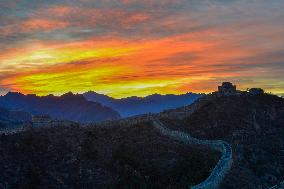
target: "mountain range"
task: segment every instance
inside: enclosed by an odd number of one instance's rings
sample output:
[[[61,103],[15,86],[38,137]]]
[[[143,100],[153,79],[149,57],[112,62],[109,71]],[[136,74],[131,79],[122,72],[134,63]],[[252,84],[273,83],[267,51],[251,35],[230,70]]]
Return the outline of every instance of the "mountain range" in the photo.
[[[120,118],[119,113],[112,109],[108,107],[101,105],[100,103],[87,101],[83,95],[68,93],[61,96],[56,96],[50,95],[41,97],[34,95],[24,95],[20,93],[10,92],[3,96],[0,97],[0,107],[13,111],[23,111],[33,115],[48,115],[55,119],[64,120],[68,120],[80,122],[91,122],[107,120],[112,119],[116,119]]]
[[[3,96],[0,96],[0,107],[4,108],[10,111],[25,112],[25,114],[36,115],[49,115],[54,119],[75,121],[80,122],[91,122],[109,120],[118,119],[122,117],[127,117],[151,112],[154,113],[160,112],[166,109],[171,109],[190,104],[203,95],[201,94],[188,93],[180,95],[163,95],[155,94],[144,97],[132,97],[117,99],[105,95],[90,91],[83,94],[74,94],[70,92],[60,96],[49,95],[47,96],[38,96],[31,94],[26,95],[15,92],[10,92]]]
[[[145,120],[127,125],[132,118],[127,118],[125,124],[120,125],[115,119],[112,126],[104,127],[97,127],[92,124],[88,127],[82,126],[75,127],[71,125],[49,128],[32,129],[13,135],[0,135],[0,184],[5,183],[10,188],[18,188],[22,186],[29,188],[87,188],[133,188],[188,188],[204,181],[212,173],[214,168],[220,160],[221,153],[203,145],[184,143],[162,134],[153,127],[153,122]],[[182,131],[197,139],[211,141],[225,141],[232,147],[232,166],[221,180],[219,189],[234,189],[269,188],[283,181],[284,175],[284,99],[270,94],[252,94],[243,92],[227,96],[205,95],[189,106],[168,110],[152,116],[161,122],[177,136],[178,131]],[[141,120],[141,117],[137,116],[137,120]]]
[[[170,109],[192,104],[195,100],[203,96],[202,94],[188,93],[180,95],[176,95],[170,94],[166,95],[154,94],[149,96],[143,97],[136,97],[136,96],[119,99],[117,99],[101,94],[91,91],[90,91],[83,94],[86,99],[90,101],[98,102],[115,110],[119,112],[122,117],[127,117],[151,112],[152,113],[157,113],[167,109]]]

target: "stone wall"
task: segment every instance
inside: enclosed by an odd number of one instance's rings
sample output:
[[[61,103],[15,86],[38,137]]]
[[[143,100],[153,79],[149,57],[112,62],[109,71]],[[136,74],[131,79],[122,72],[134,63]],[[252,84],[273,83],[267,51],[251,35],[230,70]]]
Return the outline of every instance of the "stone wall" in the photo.
[[[282,181],[282,182],[270,188],[271,189],[284,189],[284,181]]]
[[[129,126],[137,124],[143,122],[147,122],[159,119],[167,118],[174,119],[179,119],[181,120],[192,115],[193,113],[207,104],[207,102],[213,97],[204,96],[204,97],[197,99],[193,104],[174,109],[168,110],[158,113],[153,113],[143,114],[135,116],[120,119],[116,120],[111,120],[96,122],[88,124],[83,124],[86,126],[108,127],[119,126]]]
[[[112,120],[97,122],[89,124],[85,124],[88,126],[108,127],[117,126],[129,126],[144,122],[152,121],[154,118],[159,114],[155,114],[156,115],[155,117],[154,114],[147,114],[143,114],[141,115],[135,116],[127,118],[116,120]]]
[[[168,128],[163,125],[159,120],[159,118],[167,117],[170,115],[166,113],[162,114],[145,114],[124,119],[110,121],[106,121],[83,125],[86,126],[111,127],[114,126],[129,126],[137,124],[143,122],[149,122],[149,121],[153,122],[153,126],[163,135],[190,145],[194,144],[203,145],[207,146],[217,151],[221,151],[222,155],[220,159],[208,178],[204,181],[196,186],[192,187],[192,189],[217,189],[228,171],[230,170],[233,161],[232,158],[232,150],[231,146],[227,142],[219,140],[201,140],[191,137],[188,133],[168,129]],[[69,126],[76,123],[65,121],[58,121],[54,120],[49,122],[47,126],[51,127],[65,125]],[[184,106],[184,112],[189,112],[184,114],[184,117],[191,115],[198,107],[192,106],[189,108]],[[20,129],[14,131],[10,131],[6,134],[11,134],[23,131],[24,129],[20,128]],[[278,189],[277,187],[272,189]]]
[[[222,155],[220,159],[208,178],[204,181],[201,183],[197,185],[192,187],[192,189],[215,189],[219,188],[219,186],[226,174],[231,168],[233,160],[232,155],[232,150],[231,146],[227,142],[219,140],[200,140],[192,137],[188,134],[183,132],[171,130],[165,127],[159,120],[155,120],[154,122],[153,120],[153,125],[162,135],[167,136],[176,140],[184,142],[184,143],[192,145],[192,144],[205,145],[215,150],[219,151],[223,154]]]
[[[49,126],[51,121],[52,121],[51,117],[47,115],[39,115],[35,116],[32,116],[32,123],[33,127],[45,127]]]
[[[0,131],[0,135],[4,135],[2,134],[6,135],[10,135],[22,132],[26,130],[25,127],[18,127],[20,128],[15,128],[11,129],[7,128]]]
[[[134,125],[139,123],[152,121],[155,128],[160,131],[161,134],[169,137],[183,142],[190,145],[192,144],[205,145],[213,149],[222,153],[222,156],[213,170],[209,177],[203,182],[193,187],[192,189],[216,189],[219,185],[223,179],[226,173],[230,170],[232,162],[232,151],[231,146],[227,143],[223,141],[219,140],[200,140],[192,137],[188,134],[180,131],[171,130],[165,127],[158,119],[163,118],[175,116],[167,112],[162,113],[154,114],[150,113],[119,120],[112,120],[94,123],[92,124],[86,124],[89,126],[109,127],[116,126],[129,126]],[[45,127],[53,127],[65,125],[68,126],[75,124],[75,123],[67,121],[60,121],[53,120],[49,121],[37,122],[36,121],[37,127],[47,126]],[[195,104],[183,108],[179,113],[180,117],[186,117],[191,115],[194,111],[200,107]],[[7,131],[6,134],[11,134],[23,131],[23,129],[22,128],[12,131]],[[202,100],[206,102],[206,99]]]
[[[167,110],[159,113],[151,114],[153,113],[143,114],[139,115],[121,119],[117,120],[110,120],[97,122],[89,124],[84,124],[87,126],[107,127],[118,126],[129,126],[137,124],[143,122],[147,122],[155,120],[164,118],[183,119],[186,117],[188,117],[201,107],[208,102],[208,99],[204,97],[196,100],[196,103],[194,103],[190,105],[175,109],[171,110]]]

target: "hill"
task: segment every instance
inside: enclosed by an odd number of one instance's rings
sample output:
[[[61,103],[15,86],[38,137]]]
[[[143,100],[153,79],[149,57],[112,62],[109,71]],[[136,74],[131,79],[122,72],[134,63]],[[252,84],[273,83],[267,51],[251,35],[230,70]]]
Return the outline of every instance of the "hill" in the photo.
[[[217,178],[222,175],[217,184],[222,189],[243,189],[268,188],[284,181],[284,99],[273,95],[263,93],[262,89],[254,88],[248,92],[238,91],[235,86],[225,81],[218,91],[198,99],[191,105],[165,111],[155,114],[146,114],[124,119],[97,123],[81,126],[34,129],[8,136],[2,136],[0,144],[1,162],[0,178],[6,179],[11,186],[27,185],[44,186],[50,187],[49,184],[63,188],[74,188],[83,186],[87,188],[104,188],[108,186],[112,188],[186,188],[203,182],[207,178]],[[17,173],[20,179],[11,180]],[[14,167],[21,167],[16,172]],[[152,124],[161,122],[159,125]],[[226,169],[222,169],[224,164]]]
[[[0,186],[6,186],[6,188],[58,188],[62,189],[77,188],[120,188],[127,189],[158,188],[176,188],[185,189],[200,182],[206,178],[219,159],[220,154],[204,147],[196,145],[189,146],[160,135],[148,122],[130,126],[101,128],[97,127],[69,127],[39,128],[12,135],[4,136],[0,136]]]
[[[90,122],[106,120],[111,119],[115,119],[120,118],[119,113],[108,107],[101,105],[100,103],[87,101],[83,95],[68,93],[58,97],[52,95],[40,97],[35,95],[24,95],[20,93],[14,93],[10,92],[3,96],[0,97],[0,106],[10,110],[17,111],[24,111],[29,113],[33,115],[39,115],[46,114],[50,115],[53,119],[68,120],[82,122]]]
[[[230,172],[225,178],[222,184],[222,189],[257,188],[268,188],[284,180],[284,99],[276,96],[266,94],[256,95],[250,95],[245,93],[240,95],[225,96],[217,97],[213,95],[207,96],[188,107],[189,116],[183,119],[178,120],[173,117],[163,118],[162,121],[172,128],[185,131],[197,138],[215,140],[224,140],[231,144],[233,149],[233,157],[234,161],[233,166]],[[182,110],[180,109],[167,112],[172,114]]]
[[[202,96],[201,94],[190,93],[179,95],[166,95],[154,94],[149,96],[143,97],[131,97],[119,99],[112,98],[105,95],[90,91],[91,92],[84,93],[85,98],[91,101],[98,102],[102,104],[110,107],[119,112],[122,117],[127,117],[142,114],[149,113],[147,112],[157,113],[167,109],[177,108],[185,105],[189,105]]]

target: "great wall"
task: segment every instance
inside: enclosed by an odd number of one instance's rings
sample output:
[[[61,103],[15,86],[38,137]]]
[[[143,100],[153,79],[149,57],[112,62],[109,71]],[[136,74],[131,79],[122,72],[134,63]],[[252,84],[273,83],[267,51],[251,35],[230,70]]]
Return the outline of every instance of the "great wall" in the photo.
[[[23,127],[18,127],[20,128],[8,129],[7,128],[5,129],[0,130],[0,135],[12,135],[17,133],[24,132],[26,129]]]
[[[223,141],[219,140],[214,141],[206,140],[201,140],[191,137],[190,134],[174,130],[170,130],[159,121],[158,117],[162,115],[159,114],[144,114],[146,115],[136,116],[131,118],[114,121],[106,121],[93,124],[87,126],[107,127],[127,125],[130,126],[143,122],[151,122],[153,126],[160,134],[185,143],[185,144],[190,145],[198,144],[199,145],[204,145],[222,153],[222,156],[213,170],[209,177],[203,182],[191,188],[194,189],[217,189],[219,185],[223,179],[225,175],[230,169],[232,162],[232,151],[231,146],[227,143]],[[23,128],[19,128],[11,130],[5,130],[0,132],[0,134],[10,135],[28,130],[30,128],[21,127]],[[51,127],[58,126],[61,124],[55,124],[51,121],[49,125],[44,125]],[[38,128],[38,123],[36,125]],[[62,124],[65,125],[67,124]],[[88,125],[83,125],[86,126]]]
[[[282,181],[282,182],[270,188],[271,189],[284,189],[284,181]]]
[[[201,140],[193,137],[189,134],[184,132],[170,129],[165,126],[160,120],[164,118],[169,118],[182,119],[188,117],[198,109],[211,99],[206,96],[197,100],[193,104],[172,110],[167,110],[160,113],[152,114],[150,113],[126,118],[117,120],[110,120],[86,124],[80,124],[68,121],[46,120],[36,119],[35,123],[33,123],[33,127],[41,127],[43,123],[44,127],[70,126],[70,124],[85,127],[105,127],[128,126],[132,126],[144,122],[151,123],[156,130],[160,132],[160,134],[173,139],[174,140],[180,141],[188,145],[203,145],[208,147],[214,150],[221,152],[222,155],[217,164],[212,171],[208,178],[199,184],[190,188],[193,189],[218,189],[220,185],[226,174],[230,171],[233,161],[232,152],[232,148],[230,144],[224,141],[220,140]],[[15,129],[0,131],[0,134],[4,134],[8,135],[17,133],[25,131],[30,128],[24,127]],[[235,86],[232,91],[230,85],[228,89],[221,91],[227,95],[231,95],[231,93],[239,95],[239,93],[235,93]],[[284,181],[269,188],[270,189],[284,189]],[[257,94],[264,92],[259,89],[255,89]],[[212,94],[218,96],[218,93],[216,94]],[[229,83],[224,83],[227,85]]]
[[[205,104],[209,100],[206,98],[202,98],[197,100],[198,103],[194,103],[191,105],[176,109],[172,110],[168,110],[160,113],[152,114],[150,113],[131,117],[118,120],[110,120],[104,121],[88,124],[80,124],[84,127],[105,127],[128,126],[132,126],[141,123],[145,122],[152,123],[153,127],[163,135],[182,142],[189,145],[199,144],[200,145],[204,145],[222,153],[222,156],[213,170],[209,177],[203,182],[197,185],[192,187],[192,189],[217,189],[219,185],[223,179],[226,173],[230,170],[232,162],[232,151],[231,146],[227,143],[221,140],[217,141],[201,140],[191,137],[190,134],[178,131],[168,129],[167,127],[162,124],[159,120],[163,118],[173,118],[182,119],[189,116],[194,112]],[[36,119],[32,126],[39,129],[41,122],[44,127],[51,127],[58,126],[63,123],[64,126],[68,123],[63,121],[60,122],[52,120],[42,119]],[[7,134],[12,134],[24,131],[30,128],[22,127],[6,133]],[[55,121],[58,124],[54,124]]]
[[[185,143],[185,144],[192,145],[196,144],[200,145],[204,145],[222,153],[222,155],[220,159],[208,178],[204,181],[201,183],[197,185],[192,187],[191,189],[217,189],[228,171],[230,171],[230,169],[232,165],[233,160],[232,155],[232,150],[231,145],[224,141],[218,140],[201,140],[191,137],[191,135],[184,132],[173,130],[171,130],[164,126],[165,125],[158,120],[154,120],[153,122],[153,126],[163,135],[171,138]]]
[[[199,184],[190,188],[193,189],[218,189],[220,184],[224,178],[227,173],[229,172],[233,162],[231,145],[224,141],[220,140],[201,140],[194,138],[189,134],[184,132],[169,129],[159,120],[157,114],[153,115],[154,114],[147,114],[140,116],[136,116],[131,118],[119,120],[119,122],[115,121],[109,121],[101,122],[94,124],[88,124],[88,126],[97,126],[99,127],[106,126],[110,127],[115,126],[120,126],[124,124],[129,126],[137,124],[143,122],[152,122],[153,127],[163,135],[172,139],[183,142],[188,145],[194,145],[194,144],[207,146],[213,149],[222,153],[222,155],[217,164],[207,179]],[[20,128],[9,130],[8,129],[0,131],[0,134],[11,135],[17,133],[26,131],[29,128],[25,128]],[[270,188],[269,189],[284,189],[284,181]],[[52,124],[49,126],[53,127],[56,125]],[[56,126],[59,126],[59,122],[57,122]]]

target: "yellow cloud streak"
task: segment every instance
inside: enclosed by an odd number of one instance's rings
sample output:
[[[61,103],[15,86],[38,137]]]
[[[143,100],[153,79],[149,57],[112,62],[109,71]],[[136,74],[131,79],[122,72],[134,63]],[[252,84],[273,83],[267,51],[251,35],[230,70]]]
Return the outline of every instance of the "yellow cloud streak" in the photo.
[[[32,52],[23,52],[14,57],[1,58],[0,71],[13,67],[13,70],[17,69],[19,70],[26,69],[28,70],[33,68],[37,68],[40,66],[49,66],[57,64],[66,63],[70,63],[78,61],[83,61],[89,59],[113,58],[125,55],[135,50],[132,48],[93,48],[89,49],[83,48],[77,47],[79,48],[73,47],[66,48],[46,48],[35,50],[30,51]]]
[[[60,94],[65,93],[71,90],[73,92],[77,92],[79,93],[84,91],[93,87],[95,82],[99,80],[102,77],[107,77],[126,69],[121,67],[107,67],[98,67],[91,69],[79,70],[75,70],[71,72],[59,72],[51,73],[53,72],[45,73],[37,73],[29,75],[19,77],[15,78],[14,83],[14,87],[26,93],[35,93],[39,95],[46,95],[51,93],[56,94]]]
[[[167,93],[178,94],[188,91],[197,92],[209,92],[214,89],[219,83],[221,79],[232,78],[238,78],[251,75],[241,70],[234,72],[230,72],[226,70],[222,71],[222,68],[213,66],[217,62],[227,62],[230,67],[230,57],[246,57],[251,54],[255,54],[254,50],[241,49],[220,44],[201,39],[192,39],[190,35],[172,37],[159,40],[133,42],[122,40],[81,41],[68,44],[47,44],[29,49],[25,52],[15,52],[8,56],[4,55],[7,61],[16,66],[11,66],[15,74],[0,80],[0,84],[7,86],[13,90],[25,93],[35,93],[39,95],[54,94],[61,94],[70,91],[79,93],[91,90],[118,98],[130,96],[146,96],[154,93],[167,94]],[[259,81],[260,86],[264,86],[267,82],[256,77],[260,74],[256,72],[254,77]],[[273,91],[282,92],[280,87],[278,91],[275,86],[268,91]],[[1,65],[3,66],[0,61],[0,74],[1,72]],[[245,86],[241,82],[240,87]],[[26,67],[31,66],[26,69],[21,69]],[[279,86],[284,85],[279,82]]]
[[[128,72],[127,67],[118,66],[114,67],[107,67],[103,66],[105,67],[100,67],[83,70],[69,72],[45,73],[37,73],[16,78],[15,77],[14,84],[14,88],[19,88],[22,92],[27,93],[35,93],[38,95],[42,95],[55,94],[59,95],[71,91],[77,93],[81,93],[89,90],[93,90],[97,92],[107,94],[113,97],[119,98],[136,95],[139,96],[144,96],[149,95],[155,93],[162,93],[160,94],[171,93],[176,94],[181,93],[175,89],[174,91],[175,87],[184,82],[184,78],[182,79],[167,79],[163,78],[159,79],[146,79],[130,81],[123,81],[111,82],[102,80],[102,78],[107,78],[116,75],[124,74]]]

